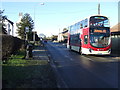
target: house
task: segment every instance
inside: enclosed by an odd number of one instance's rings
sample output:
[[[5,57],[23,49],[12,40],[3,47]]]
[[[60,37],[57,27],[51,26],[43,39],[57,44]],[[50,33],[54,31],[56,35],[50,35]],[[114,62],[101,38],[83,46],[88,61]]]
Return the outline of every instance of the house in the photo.
[[[59,43],[60,42],[64,42],[67,43],[68,35],[68,30],[66,30],[64,31],[60,33],[59,32],[58,38]]]
[[[14,33],[14,23],[10,20],[8,18],[4,18],[3,22],[4,24],[3,28],[7,31],[5,33],[8,35],[12,35],[13,37]]]
[[[111,28],[111,35],[114,36],[118,36],[116,37],[120,36],[120,23],[118,23],[118,24],[112,27]]]
[[[23,16],[23,13],[21,11],[19,14],[19,17],[15,24],[14,36],[20,38],[20,36],[18,36],[18,33],[17,28],[18,30],[17,24],[20,23]]]

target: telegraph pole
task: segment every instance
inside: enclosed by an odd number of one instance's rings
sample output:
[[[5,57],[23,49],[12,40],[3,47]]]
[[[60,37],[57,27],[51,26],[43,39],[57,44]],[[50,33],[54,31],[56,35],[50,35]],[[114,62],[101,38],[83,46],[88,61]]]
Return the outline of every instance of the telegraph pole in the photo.
[[[98,5],[98,15],[100,15],[100,2]]]

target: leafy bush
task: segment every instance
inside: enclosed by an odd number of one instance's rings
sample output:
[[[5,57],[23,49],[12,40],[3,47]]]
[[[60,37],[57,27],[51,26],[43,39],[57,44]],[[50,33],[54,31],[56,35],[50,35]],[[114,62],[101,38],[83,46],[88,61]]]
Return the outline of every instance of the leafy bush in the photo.
[[[15,54],[22,46],[23,44],[24,46],[24,41],[16,37],[15,37],[8,35],[2,35],[2,60],[7,60],[7,59],[11,54]]]

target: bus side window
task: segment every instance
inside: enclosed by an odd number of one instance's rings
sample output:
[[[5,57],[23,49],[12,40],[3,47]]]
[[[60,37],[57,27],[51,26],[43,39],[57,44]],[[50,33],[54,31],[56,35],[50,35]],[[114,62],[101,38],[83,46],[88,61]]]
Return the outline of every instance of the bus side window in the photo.
[[[81,30],[83,28],[83,24],[81,22],[80,27]]]
[[[84,38],[84,44],[88,44],[88,35],[85,35]]]
[[[84,27],[87,27],[88,25],[88,19],[85,19],[84,23]]]

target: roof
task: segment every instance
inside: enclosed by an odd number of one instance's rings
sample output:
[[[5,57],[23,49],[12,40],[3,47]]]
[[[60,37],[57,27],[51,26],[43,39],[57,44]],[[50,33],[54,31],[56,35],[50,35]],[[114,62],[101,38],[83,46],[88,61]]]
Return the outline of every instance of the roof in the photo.
[[[12,21],[5,17],[5,21],[6,19],[12,26],[14,23]]]
[[[67,33],[69,31],[67,30],[65,31],[63,31],[62,34]]]
[[[111,28],[111,32],[120,32],[120,23],[118,23],[118,24],[112,27]]]
[[[6,20],[13,25],[14,23],[8,19]]]

